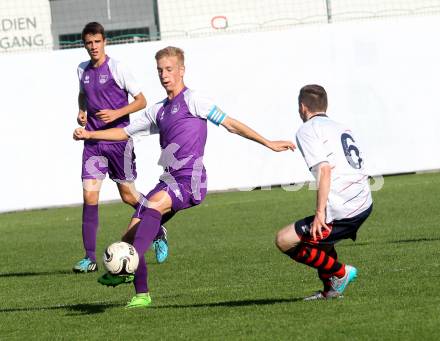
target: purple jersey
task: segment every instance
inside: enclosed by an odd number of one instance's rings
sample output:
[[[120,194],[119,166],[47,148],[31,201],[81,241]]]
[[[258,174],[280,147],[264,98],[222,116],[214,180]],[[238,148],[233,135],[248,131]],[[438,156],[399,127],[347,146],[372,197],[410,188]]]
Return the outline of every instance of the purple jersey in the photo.
[[[110,123],[106,124],[94,115],[102,109],[118,109],[128,105],[128,93],[133,97],[141,93],[140,88],[128,70],[119,62],[107,56],[103,64],[96,68],[91,65],[90,61],[81,63],[78,67],[78,73],[80,88],[80,92],[84,94],[86,100],[87,122],[86,129],[90,131],[100,130],[117,127],[126,127],[129,123],[129,116],[126,115]]]
[[[198,175],[200,176],[205,173],[203,162],[203,158],[207,135],[207,120],[209,120],[218,126],[227,116],[210,100],[200,96],[195,91],[185,88],[178,95],[171,100],[167,98],[161,102],[157,103],[145,111],[141,118],[133,122],[125,128],[125,132],[130,136],[139,133],[147,135],[160,133],[160,143],[162,150],[162,154],[158,163],[164,167],[165,173],[173,177]]]

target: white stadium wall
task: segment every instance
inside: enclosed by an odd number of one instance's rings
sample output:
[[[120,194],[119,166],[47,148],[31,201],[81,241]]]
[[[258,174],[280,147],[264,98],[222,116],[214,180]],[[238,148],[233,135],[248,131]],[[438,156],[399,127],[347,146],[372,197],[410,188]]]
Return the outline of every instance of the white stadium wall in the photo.
[[[371,175],[407,172],[440,168],[438,153],[440,146],[440,110],[437,102],[440,74],[439,17],[426,17],[299,27],[277,32],[217,36],[209,38],[109,46],[108,54],[127,63],[141,83],[150,105],[165,96],[156,76],[154,52],[167,45],[178,45],[186,51],[186,84],[213,98],[226,113],[245,122],[270,139],[293,139],[300,122],[297,112],[297,92],[306,83],[320,83],[329,91],[329,116],[350,125],[358,137]],[[23,54],[0,55],[2,131],[0,135],[2,193],[0,197],[0,212],[79,203],[83,200],[80,176],[82,145],[72,140],[72,132],[76,125],[78,82],[76,76],[76,65],[88,57],[83,49],[76,49]],[[256,144],[228,133],[222,128],[210,124],[205,162],[208,170],[210,191],[299,182],[311,179],[299,152],[274,153]],[[136,141],[138,176],[137,187],[146,193],[156,182],[161,170],[157,163],[160,152],[156,135]],[[102,190],[101,200],[118,199],[116,187],[107,179]]]

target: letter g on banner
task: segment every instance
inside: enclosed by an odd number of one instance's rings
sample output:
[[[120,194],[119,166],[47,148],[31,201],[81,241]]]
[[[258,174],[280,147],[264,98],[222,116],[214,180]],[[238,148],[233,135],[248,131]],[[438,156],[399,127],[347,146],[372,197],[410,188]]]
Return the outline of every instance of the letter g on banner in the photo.
[[[211,24],[212,28],[217,30],[222,29],[226,29],[228,26],[228,21],[226,16],[225,16],[219,15],[221,16],[214,16],[211,20]]]

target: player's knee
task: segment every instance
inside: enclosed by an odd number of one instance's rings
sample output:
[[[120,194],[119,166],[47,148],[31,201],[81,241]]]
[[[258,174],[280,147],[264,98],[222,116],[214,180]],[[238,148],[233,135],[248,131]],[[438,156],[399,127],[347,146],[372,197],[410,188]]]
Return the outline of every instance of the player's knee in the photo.
[[[136,197],[131,193],[121,193],[121,198],[124,203],[129,205],[133,207],[137,207],[136,206],[138,202]]]
[[[161,215],[163,215],[169,212],[170,212],[171,208],[166,205],[156,205],[152,204],[154,205],[148,205],[148,209],[152,210],[153,211],[157,212]]]
[[[297,245],[299,241],[296,237],[296,234],[292,232],[293,231],[289,228],[285,228],[277,232],[275,240],[275,244],[280,251],[284,252],[288,250]]]
[[[283,230],[281,230],[277,232],[275,240],[275,244],[280,251],[283,252],[287,249],[288,249],[287,245],[288,243],[288,239],[287,241],[286,235]]]
[[[171,211],[172,207],[172,202],[171,198],[166,192],[162,191],[157,193],[148,199],[147,203],[147,207],[154,210],[158,211],[159,213],[163,215]]]
[[[99,192],[93,191],[84,191],[83,195],[84,203],[88,205],[97,205],[99,200]]]

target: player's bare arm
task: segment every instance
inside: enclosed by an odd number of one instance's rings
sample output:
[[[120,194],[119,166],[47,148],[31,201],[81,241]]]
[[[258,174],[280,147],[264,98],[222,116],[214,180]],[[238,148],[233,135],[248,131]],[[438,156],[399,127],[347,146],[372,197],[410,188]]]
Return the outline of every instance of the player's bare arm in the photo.
[[[123,128],[113,128],[104,130],[94,131],[89,131],[83,128],[78,128],[74,130],[73,136],[74,140],[102,140],[117,141],[121,141],[128,140],[130,136],[128,136]]]
[[[230,117],[226,117],[222,122],[221,125],[225,127],[229,132],[237,134],[241,136],[259,143],[277,152],[289,150],[289,149],[293,151],[296,147],[294,143],[290,141],[271,141],[266,139],[251,128],[239,121]]]
[[[77,118],[78,125],[85,126],[87,122],[86,106],[86,102],[85,97],[83,93],[79,93],[78,98],[78,104],[79,110]]]
[[[315,241],[317,233],[322,239],[322,229],[330,230],[326,223],[326,207],[329,193],[330,189],[331,175],[331,168],[328,162],[323,162],[316,166],[318,169],[318,175],[317,179],[318,183],[317,199],[315,217],[312,226],[311,233]]]
[[[134,101],[123,107],[115,110],[111,109],[104,109],[99,111],[96,116],[106,123],[110,123],[119,118],[130,114],[137,111],[144,109],[146,106],[146,100],[142,92],[134,97]]]

